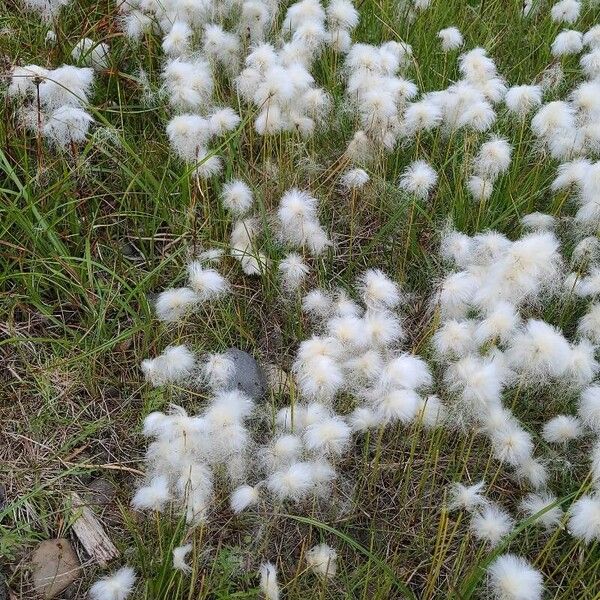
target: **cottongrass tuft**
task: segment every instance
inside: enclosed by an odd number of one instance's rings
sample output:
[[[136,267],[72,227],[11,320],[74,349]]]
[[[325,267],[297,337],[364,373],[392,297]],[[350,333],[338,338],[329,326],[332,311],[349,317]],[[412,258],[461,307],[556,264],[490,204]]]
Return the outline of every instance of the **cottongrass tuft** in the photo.
[[[308,566],[313,572],[322,577],[331,578],[335,576],[337,569],[337,554],[335,550],[326,544],[322,544],[312,547],[306,554],[306,561]]]
[[[558,415],[550,420],[544,425],[542,434],[544,439],[549,443],[562,444],[566,444],[570,441],[579,437],[582,433],[580,421],[576,417],[565,415]]]
[[[596,495],[584,495],[572,504],[569,509],[569,519],[567,528],[570,534],[588,544],[592,542],[600,539],[600,498]]]
[[[406,168],[401,177],[399,184],[400,188],[412,194],[421,199],[426,199],[431,191],[437,183],[438,177],[437,173],[429,164],[421,160],[414,162]]]
[[[555,496],[546,492],[536,494],[529,494],[523,498],[520,504],[521,510],[525,513],[528,518],[534,517],[543,511],[544,512],[535,518],[535,523],[543,526],[548,530],[553,530],[559,525],[563,517],[563,512]]]
[[[459,509],[470,512],[487,503],[487,499],[482,494],[485,484],[483,480],[470,486],[466,486],[457,482],[453,483],[450,489],[450,501],[448,506],[450,510]]]
[[[262,592],[265,596],[266,600],[279,600],[280,594],[279,585],[277,579],[277,571],[275,565],[272,563],[268,562],[262,564],[259,569],[260,581],[259,585]]]
[[[258,488],[247,485],[242,485],[234,490],[231,495],[230,502],[230,506],[234,513],[238,513],[241,512],[250,506],[255,505],[259,500],[259,493]]]
[[[486,542],[492,547],[497,546],[511,531],[514,525],[514,521],[510,515],[501,507],[493,503],[489,503],[484,505],[473,513],[470,524],[470,530],[475,538]]]
[[[186,557],[191,551],[194,546],[190,543],[185,545],[180,546],[173,549],[173,568],[185,574],[188,574],[192,572],[192,567],[186,563]]]
[[[90,588],[89,595],[92,600],[124,600],[129,597],[135,584],[136,578],[134,570],[130,567],[123,567],[113,573],[95,582]]]
[[[499,600],[541,600],[543,593],[543,581],[541,573],[532,567],[530,563],[523,558],[512,554],[504,554],[494,559],[487,569],[488,579],[493,597]]]

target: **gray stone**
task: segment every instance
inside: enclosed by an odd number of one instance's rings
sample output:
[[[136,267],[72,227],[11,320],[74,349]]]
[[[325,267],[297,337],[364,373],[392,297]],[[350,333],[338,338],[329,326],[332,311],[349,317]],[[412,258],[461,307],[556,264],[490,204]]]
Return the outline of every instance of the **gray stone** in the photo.
[[[102,477],[100,477],[92,480],[87,486],[85,497],[85,499],[89,505],[102,507],[111,504],[116,497],[116,487],[112,482]]]
[[[31,558],[32,578],[35,591],[46,599],[54,598],[64,590],[80,576],[80,565],[79,560],[69,540],[61,538],[42,541],[34,551]]]
[[[256,401],[265,394],[267,387],[266,377],[262,369],[253,356],[246,352],[236,348],[231,348],[224,354],[233,361],[235,368],[233,375],[225,389],[239,389]]]

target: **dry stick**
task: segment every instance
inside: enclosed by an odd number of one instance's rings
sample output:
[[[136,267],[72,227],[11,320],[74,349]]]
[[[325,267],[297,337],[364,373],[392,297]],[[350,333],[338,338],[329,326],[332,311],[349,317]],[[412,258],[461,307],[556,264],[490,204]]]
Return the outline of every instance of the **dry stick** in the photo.
[[[78,494],[74,492],[71,495],[72,507],[80,512],[79,516],[75,519],[72,525],[72,529],[89,555],[101,566],[105,567],[110,560],[119,556],[119,552],[106,533],[91,509],[87,506]]]
[[[146,474],[144,472],[134,468],[124,466],[118,463],[93,464],[89,463],[78,463],[67,461],[61,461],[65,466],[89,469],[101,469],[121,471],[128,472],[136,475],[143,476]]]

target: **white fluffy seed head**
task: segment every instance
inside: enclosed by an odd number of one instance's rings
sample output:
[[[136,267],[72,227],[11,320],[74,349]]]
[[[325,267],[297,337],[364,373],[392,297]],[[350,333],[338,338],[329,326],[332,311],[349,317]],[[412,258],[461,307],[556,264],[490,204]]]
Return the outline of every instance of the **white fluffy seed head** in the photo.
[[[533,449],[533,442],[530,434],[514,421],[499,429],[490,432],[490,436],[495,457],[499,460],[518,467],[524,463],[531,457]]]
[[[569,509],[569,519],[567,528],[570,534],[586,543],[590,543],[600,539],[600,498],[596,495],[584,495],[571,505]]]
[[[359,19],[359,14],[353,4],[350,0],[332,0],[328,5],[326,9],[327,21],[330,27],[333,29],[352,30],[358,25]]]
[[[336,416],[325,420],[311,424],[306,428],[303,438],[307,449],[319,453],[326,454],[341,455],[347,447],[350,441],[351,430],[344,420]]]
[[[360,277],[359,286],[363,300],[367,306],[377,308],[393,308],[399,304],[401,297],[399,285],[393,281],[379,269],[369,269]]]
[[[272,563],[268,562],[262,564],[259,569],[260,581],[259,585],[262,592],[265,596],[266,600],[279,600],[280,592],[277,580],[277,571],[275,565]]]
[[[201,302],[213,301],[225,295],[229,290],[229,285],[226,279],[214,269],[204,267],[201,261],[192,261],[187,267],[189,282],[189,286],[198,296]]]
[[[303,311],[314,317],[323,318],[330,314],[333,309],[333,301],[331,297],[320,289],[316,289],[307,293],[302,300],[302,307]]]
[[[186,562],[186,557],[191,551],[194,546],[190,543],[185,545],[179,546],[173,549],[173,568],[185,574],[191,573],[192,569]]]
[[[137,489],[132,499],[132,507],[137,510],[149,510],[162,511],[166,503],[171,499],[171,495],[167,477],[163,475],[157,475],[151,479],[148,484]]]
[[[583,37],[582,33],[574,30],[565,30],[558,34],[552,43],[551,47],[553,56],[562,56],[579,53],[583,48]]]
[[[484,505],[487,501],[482,494],[485,484],[483,480],[475,484],[467,486],[457,482],[452,484],[450,491],[450,498],[449,507],[451,510],[456,509],[464,510],[471,512],[477,508]]]
[[[475,159],[474,166],[476,173],[480,176],[492,181],[501,174],[508,170],[511,160],[512,148],[507,140],[499,137],[494,137],[487,142],[483,143]]]
[[[425,161],[420,160],[412,163],[405,169],[400,179],[399,184],[400,188],[411,194],[414,194],[417,198],[426,199],[431,191],[437,183],[438,176],[435,170]]]
[[[578,408],[578,413],[584,425],[594,431],[600,433],[600,386],[596,385],[588,387],[582,391]]]
[[[460,31],[457,27],[451,27],[445,28],[439,31],[437,35],[441,41],[442,49],[446,52],[458,49],[462,46],[464,42],[463,37]]]
[[[302,256],[296,253],[290,253],[279,263],[278,268],[282,281],[284,289],[289,292],[295,292],[302,284],[308,275],[310,271],[308,266],[303,259]]]
[[[230,500],[230,506],[233,512],[237,514],[237,513],[241,512],[250,506],[257,504],[259,500],[259,491],[257,487],[253,487],[245,484],[238,487],[232,492]]]
[[[202,366],[202,373],[207,383],[212,389],[217,390],[229,384],[235,371],[235,366],[233,360],[225,353],[216,353],[207,355],[206,360]]]
[[[340,182],[343,188],[350,190],[357,190],[363,187],[370,179],[368,173],[363,169],[359,168],[355,168],[345,172],[340,179]]]
[[[514,522],[510,515],[503,509],[497,505],[492,503],[488,503],[475,512],[471,518],[470,527],[472,533],[476,539],[481,540],[487,543],[492,547],[497,546],[503,538],[507,536],[513,528]]]
[[[488,578],[493,597],[498,600],[541,600],[543,593],[543,581],[542,574],[531,566],[529,562],[518,556],[511,554],[503,554],[494,560],[487,569]]]
[[[184,345],[167,347],[163,353],[154,359],[147,359],[142,361],[141,368],[147,380],[154,386],[159,386],[168,383],[175,383],[183,381],[189,377],[195,365],[195,358],[192,352]]]
[[[565,444],[581,435],[582,431],[580,422],[576,417],[565,415],[560,415],[548,421],[543,428],[543,437],[548,443]]]
[[[551,11],[551,17],[554,22],[561,23],[572,24],[578,19],[581,9],[581,3],[577,0],[561,0],[552,6]]]
[[[157,317],[160,321],[171,322],[178,321],[191,312],[198,304],[200,300],[197,294],[191,288],[185,287],[180,288],[173,288],[165,290],[158,295],[155,306]]]
[[[107,44],[101,42],[97,43],[93,40],[89,38],[82,38],[75,46],[71,53],[72,58],[78,63],[88,67],[92,67],[98,70],[105,69],[108,67],[109,53],[109,48]]]
[[[289,499],[298,501],[308,496],[313,488],[315,483],[313,470],[310,463],[302,462],[298,462],[273,473],[267,480],[267,487],[272,494],[279,500]]]
[[[335,550],[326,544],[322,544],[312,547],[306,554],[306,561],[309,568],[318,575],[324,577],[331,578],[335,576],[337,568],[337,554]]]
[[[95,582],[90,588],[89,595],[92,600],[125,600],[132,592],[137,578],[134,570],[130,567],[123,567],[113,573]]]
[[[532,517],[536,515],[535,523],[544,527],[548,530],[555,529],[560,523],[563,517],[563,512],[560,506],[557,502],[556,496],[546,492],[529,494],[522,499],[520,507],[527,517]]]
[[[512,113],[520,117],[522,117],[532,110],[540,106],[542,101],[542,90],[540,86],[534,85],[519,85],[509,88],[505,96],[505,101],[507,109]]]

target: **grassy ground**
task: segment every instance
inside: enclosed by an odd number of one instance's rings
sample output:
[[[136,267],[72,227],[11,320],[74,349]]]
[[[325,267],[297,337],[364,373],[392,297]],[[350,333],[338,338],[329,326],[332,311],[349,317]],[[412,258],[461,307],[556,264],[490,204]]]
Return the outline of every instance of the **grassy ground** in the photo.
[[[263,559],[277,560],[286,598],[401,598],[407,586],[421,599],[485,597],[485,587],[477,584],[490,553],[469,537],[465,518],[443,509],[448,482],[487,476],[493,498],[512,510],[523,492],[490,458],[489,448],[474,434],[399,428],[357,439],[330,504],[306,507],[272,506],[258,516],[232,517],[224,490],[220,491],[209,523],[194,533],[194,573],[189,579],[171,570],[170,548],[178,545],[186,532],[175,516],[145,520],[128,508],[145,444],[139,430],[144,415],[175,401],[194,411],[206,400],[201,394],[175,388],[152,390],[141,377],[138,363],[172,343],[185,343],[199,352],[237,346],[288,369],[298,342],[311,330],[295,303],[281,300],[274,272],[253,279],[243,276],[236,261],[227,258],[224,270],[236,292],[224,303],[175,326],[157,323],[151,305],[152,294],[183,280],[185,260],[199,247],[225,247],[231,222],[216,200],[223,182],[234,174],[253,183],[263,216],[292,185],[310,189],[321,201],[323,222],[335,241],[336,250],[315,262],[311,283],[350,287],[366,266],[379,266],[415,294],[407,308],[407,347],[426,356],[433,325],[426,300],[442,272],[436,252],[439,233],[448,219],[468,234],[493,227],[514,237],[520,233],[519,218],[535,209],[568,218],[573,207],[548,191],[557,163],[538,155],[528,127],[515,130],[502,115],[494,130],[509,137],[515,148],[513,163],[485,207],[480,208],[467,197],[468,156],[484,136],[469,134],[446,139],[435,132],[376,160],[370,169],[371,181],[352,208],[336,184],[341,152],[356,127],[352,115],[344,111],[340,62],[330,52],[317,61],[316,79],[334,95],[339,118],[307,142],[288,134],[265,141],[246,123],[219,150],[225,160],[224,174],[197,187],[169,150],[164,130],[169,111],[157,94],[161,55],[159,39],[147,38],[142,46],[130,45],[118,31],[115,2],[76,0],[53,26],[59,40],[55,46],[45,45],[47,25],[13,5],[0,8],[1,67],[34,62],[51,68],[69,62],[71,48],[83,35],[111,43],[110,68],[98,75],[92,104],[97,125],[88,143],[74,155],[56,153],[22,130],[9,101],[2,101],[0,133],[0,471],[7,499],[0,507],[0,553],[2,570],[16,598],[31,597],[26,568],[28,551],[38,540],[69,534],[71,512],[66,504],[69,491],[84,491],[91,477],[104,476],[118,487],[117,501],[103,516],[108,530],[128,561],[143,577],[136,599],[256,598],[256,569]],[[415,60],[409,74],[422,90],[440,89],[457,77],[456,56],[441,53],[435,34],[442,26],[457,25],[464,32],[467,47],[486,47],[509,84],[531,83],[551,64],[550,43],[561,27],[551,22],[546,2],[533,17],[522,19],[518,0],[439,1],[412,25],[392,1],[363,0],[360,4],[361,23],[353,38],[373,43],[400,38],[413,45]],[[523,521],[515,537],[502,546],[525,556],[545,573],[548,599],[600,599],[600,553],[561,532],[547,536]],[[551,388],[519,397],[514,410],[540,443],[540,424],[561,411],[573,412],[575,398]],[[438,190],[427,205],[403,197],[395,185],[403,167],[416,158],[427,158],[441,174]],[[586,486],[584,453],[574,448],[567,459],[549,449],[552,488],[566,505]],[[326,586],[304,571],[302,554],[320,539],[337,547],[340,574]],[[572,331],[582,307],[556,301],[538,313]],[[566,78],[549,95],[562,98],[580,76],[575,57],[562,60]],[[217,84],[217,96],[247,115],[224,78]],[[91,564],[69,597],[82,598],[97,571]],[[599,10],[587,9],[575,26],[582,31],[599,19]],[[273,258],[282,254],[268,229],[262,242]],[[274,410],[287,400],[271,393],[266,401]],[[139,78],[140,68],[149,75],[149,91]]]

